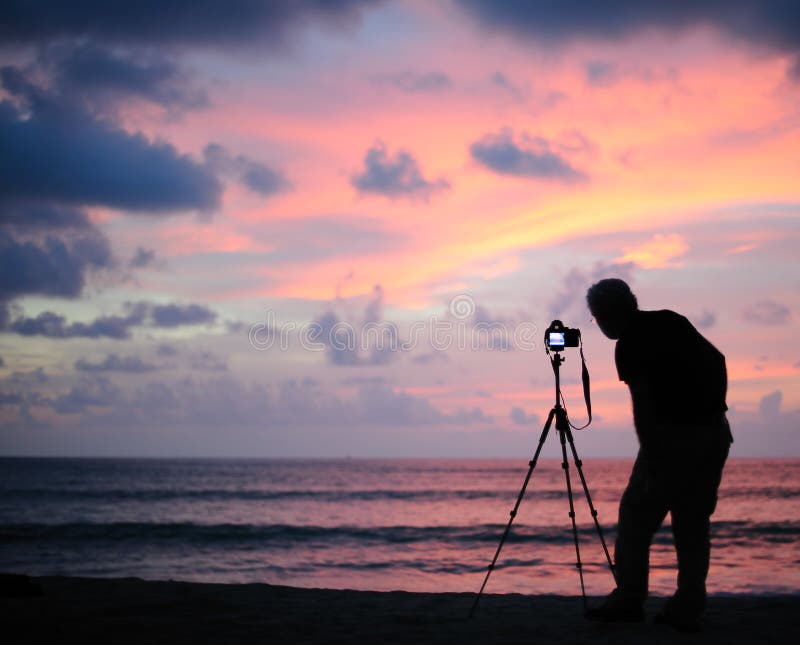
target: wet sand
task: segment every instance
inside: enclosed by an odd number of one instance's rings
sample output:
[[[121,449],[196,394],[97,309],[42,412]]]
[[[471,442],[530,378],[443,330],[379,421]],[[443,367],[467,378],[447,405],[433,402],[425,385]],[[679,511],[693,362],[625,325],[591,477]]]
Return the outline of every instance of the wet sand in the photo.
[[[40,589],[43,595],[22,597],[6,590],[0,601],[3,631],[19,630],[14,642],[195,643],[608,643],[791,643],[800,639],[800,595],[711,597],[702,634],[684,635],[665,626],[651,624],[664,599],[654,598],[647,603],[647,623],[606,625],[584,621],[580,597],[485,594],[473,619],[466,618],[475,594],[387,592],[306,589],[260,584],[204,584],[167,581],[146,581],[134,578],[119,579],[44,577],[32,579],[28,590]]]

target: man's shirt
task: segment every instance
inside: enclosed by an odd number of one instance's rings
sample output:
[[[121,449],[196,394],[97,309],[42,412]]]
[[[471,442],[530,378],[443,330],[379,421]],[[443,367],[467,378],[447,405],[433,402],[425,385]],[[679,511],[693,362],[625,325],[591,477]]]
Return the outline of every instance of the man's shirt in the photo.
[[[631,324],[616,343],[615,359],[619,378],[628,384],[632,396],[635,424],[641,439],[644,428],[665,423],[681,425],[720,424],[726,409],[727,374],[724,356],[692,326],[685,317],[668,310],[655,311],[637,311]]]

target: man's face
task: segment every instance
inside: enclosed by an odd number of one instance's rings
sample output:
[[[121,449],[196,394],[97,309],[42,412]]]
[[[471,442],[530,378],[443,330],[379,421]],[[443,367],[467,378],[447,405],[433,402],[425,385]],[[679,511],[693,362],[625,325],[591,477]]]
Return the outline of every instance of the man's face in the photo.
[[[611,310],[598,310],[592,312],[596,323],[602,332],[607,338],[615,340],[619,339],[629,320],[629,316],[623,316],[618,312]]]

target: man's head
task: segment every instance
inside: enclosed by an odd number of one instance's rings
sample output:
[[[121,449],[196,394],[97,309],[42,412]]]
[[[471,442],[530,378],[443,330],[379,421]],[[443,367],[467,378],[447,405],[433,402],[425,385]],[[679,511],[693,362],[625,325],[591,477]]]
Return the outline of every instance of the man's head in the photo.
[[[586,298],[589,309],[602,332],[610,339],[618,339],[625,330],[638,310],[637,300],[627,283],[620,279],[611,278],[598,281],[587,290]]]

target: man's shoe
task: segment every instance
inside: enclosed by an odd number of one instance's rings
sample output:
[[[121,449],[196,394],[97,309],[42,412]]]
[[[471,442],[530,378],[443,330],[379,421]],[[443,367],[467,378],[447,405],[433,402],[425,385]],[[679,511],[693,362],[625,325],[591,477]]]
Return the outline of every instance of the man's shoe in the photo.
[[[642,622],[644,619],[644,610],[641,602],[633,601],[622,597],[617,590],[614,590],[604,601],[600,606],[589,609],[585,612],[585,618],[589,620],[600,622]]]
[[[698,633],[701,629],[701,620],[705,603],[703,596],[678,592],[667,600],[663,608],[654,618],[654,623],[667,625],[677,630],[689,633]]]

